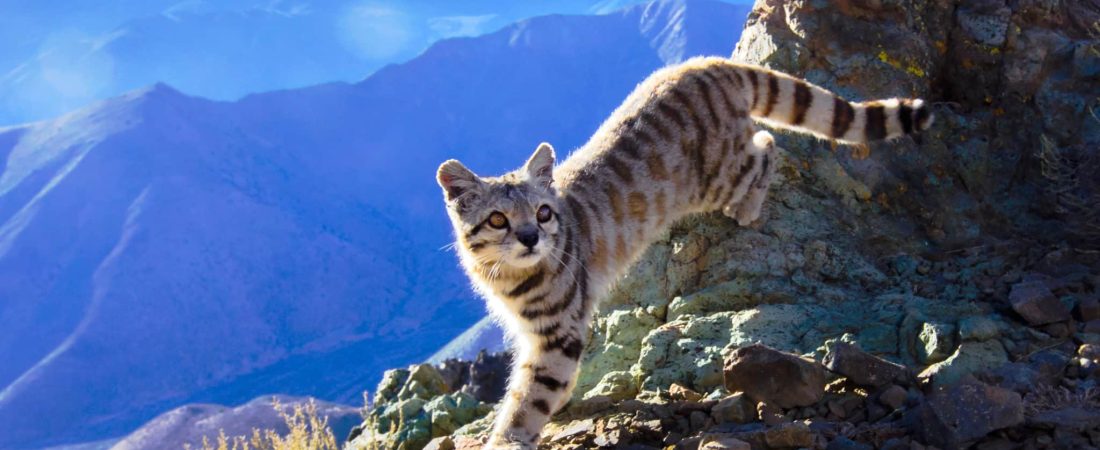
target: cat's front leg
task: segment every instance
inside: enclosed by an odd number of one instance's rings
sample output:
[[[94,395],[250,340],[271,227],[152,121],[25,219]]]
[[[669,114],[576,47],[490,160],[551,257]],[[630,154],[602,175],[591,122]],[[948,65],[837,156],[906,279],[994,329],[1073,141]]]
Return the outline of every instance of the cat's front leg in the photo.
[[[583,347],[583,341],[579,334],[568,333],[564,335],[538,338],[539,344],[523,350],[514,367],[510,379],[508,392],[497,414],[492,434],[486,446],[485,450],[524,450],[536,448],[541,431],[553,414],[567,402],[579,363],[580,353]]]

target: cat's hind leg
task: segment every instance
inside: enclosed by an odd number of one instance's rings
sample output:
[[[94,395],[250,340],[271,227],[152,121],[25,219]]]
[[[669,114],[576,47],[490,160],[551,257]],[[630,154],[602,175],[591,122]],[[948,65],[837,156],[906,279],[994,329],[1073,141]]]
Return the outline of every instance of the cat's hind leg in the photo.
[[[774,176],[777,166],[774,137],[767,131],[762,130],[755,133],[751,143],[747,144],[747,160],[735,180],[734,195],[730,203],[724,206],[723,211],[725,215],[734,219],[742,226],[746,226],[759,218],[771,181]]]

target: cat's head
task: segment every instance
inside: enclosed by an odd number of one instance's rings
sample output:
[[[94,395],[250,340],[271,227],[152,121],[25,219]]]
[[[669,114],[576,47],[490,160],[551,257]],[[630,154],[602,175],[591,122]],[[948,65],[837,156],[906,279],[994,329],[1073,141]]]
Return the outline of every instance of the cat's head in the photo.
[[[558,197],[553,184],[554,150],[548,143],[541,143],[523,167],[499,177],[480,177],[455,160],[447,160],[438,169],[437,180],[443,190],[448,212],[454,228],[457,247],[466,264],[481,269],[506,272],[531,268],[551,258],[558,234],[562,227]]]

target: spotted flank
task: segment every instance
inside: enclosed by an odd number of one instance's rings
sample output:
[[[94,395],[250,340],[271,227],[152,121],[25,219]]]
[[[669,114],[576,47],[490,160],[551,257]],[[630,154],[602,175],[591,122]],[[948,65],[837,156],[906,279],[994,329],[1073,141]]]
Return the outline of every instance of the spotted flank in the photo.
[[[516,356],[508,391],[497,412],[486,449],[535,449],[543,427],[571,396],[594,306],[668,225],[687,215],[718,210],[745,226],[758,220],[779,162],[772,134],[758,129],[757,121],[843,143],[859,143],[896,138],[927,129],[934,120],[923,100],[889,99],[853,103],[810,83],[788,75],[719,58],[698,58],[658,71],[642,82],[585,145],[555,167],[555,149],[542,143],[521,168],[501,176],[482,178],[454,159],[441,164],[437,175],[454,229],[459,257],[477,290],[485,296],[491,313],[511,333]]]

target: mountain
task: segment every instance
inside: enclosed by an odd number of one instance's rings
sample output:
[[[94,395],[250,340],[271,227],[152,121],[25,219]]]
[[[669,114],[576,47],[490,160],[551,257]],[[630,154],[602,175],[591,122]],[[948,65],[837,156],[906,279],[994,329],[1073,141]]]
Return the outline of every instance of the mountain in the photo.
[[[637,0],[603,2],[594,6],[583,0],[548,2],[506,2],[499,0],[474,0],[463,2],[366,2],[355,0],[218,0],[116,0],[108,4],[79,0],[55,6],[48,1],[6,5],[0,28],[0,126],[50,118],[85,105],[157,82],[164,82],[184,92],[219,100],[236,100],[247,94],[307,86],[334,81],[357,82],[386,64],[410,60],[440,39],[484,34],[520,19],[554,13],[578,13],[614,10],[616,6],[641,3]]]
[[[658,67],[694,54],[727,55],[737,38],[748,8],[705,0],[659,1],[600,16],[549,16],[523,21],[486,36],[444,40],[408,63],[386,67],[359,84],[337,83],[250,96],[232,103],[193,98],[161,83],[51,120],[0,130],[0,354],[6,363],[0,367],[0,448],[28,448],[121,436],[166,409],[192,402],[238,404],[267,393],[306,395],[337,402],[355,402],[378,381],[382,369],[424,360],[483,316],[483,305],[470,291],[453,255],[441,249],[451,238],[433,175],[439,161],[456,156],[481,173],[497,173],[516,167],[542,139],[565,151],[580,145],[635,84]]]
[[[427,359],[427,363],[438,364],[450,359],[456,359],[470,361],[475,360],[480,351],[486,351],[490,353],[498,353],[506,350],[505,334],[502,328],[489,317],[485,317],[441,348],[441,349]]]

